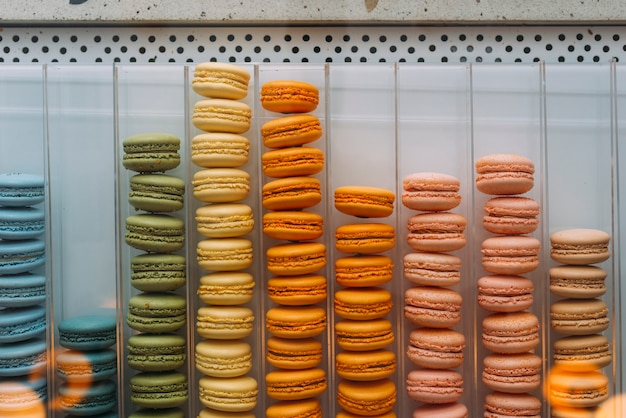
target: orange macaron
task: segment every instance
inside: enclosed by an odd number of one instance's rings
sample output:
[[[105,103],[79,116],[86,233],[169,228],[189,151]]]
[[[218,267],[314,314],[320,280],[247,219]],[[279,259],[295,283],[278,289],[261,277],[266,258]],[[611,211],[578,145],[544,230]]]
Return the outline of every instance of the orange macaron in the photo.
[[[313,175],[321,172],[324,167],[324,153],[319,149],[314,147],[298,146],[271,150],[264,153],[261,158],[262,170],[267,177],[278,178]]]
[[[273,336],[291,339],[296,339],[312,337],[319,335],[326,329],[326,310],[320,306],[313,305],[307,306],[276,306],[268,310],[266,314],[266,328]]]
[[[337,210],[348,215],[365,218],[378,218],[390,216],[393,212],[395,199],[395,195],[392,191],[377,187],[365,186],[345,186],[335,189],[334,196],[334,205]]]
[[[276,211],[305,209],[316,205],[321,202],[322,198],[321,191],[321,183],[319,179],[307,176],[296,176],[277,179],[264,184],[262,188],[262,205],[265,209]]]
[[[363,288],[344,288],[335,292],[334,297],[334,310],[337,315],[345,319],[366,320],[381,318],[390,313],[393,305],[391,295],[389,291],[383,288],[377,287],[365,287]]]
[[[383,317],[369,320],[342,320],[335,323],[335,333],[337,345],[344,350],[355,351],[369,351],[383,348],[394,342],[395,338],[391,322]]]
[[[263,233],[268,237],[280,240],[291,241],[307,241],[316,239],[321,237],[323,233],[323,217],[317,213],[300,210],[302,211],[278,211],[266,212],[262,217]]]
[[[326,264],[326,248],[324,244],[319,242],[300,242],[292,243],[278,244],[269,248],[266,252],[267,269],[273,274],[277,275],[290,276],[310,274],[322,269]]]
[[[276,149],[291,147],[296,147],[313,142],[321,138],[323,131],[319,118],[310,114],[301,114],[299,115],[290,115],[272,119],[261,126],[261,135],[263,143],[266,147]]]
[[[368,254],[381,253],[392,249],[395,245],[395,228],[391,225],[380,223],[359,223],[357,224],[348,224],[337,227],[335,235],[336,241],[336,249],[344,253],[351,254]]]
[[[260,93],[260,101],[263,108],[270,111],[280,113],[305,113],[310,112],[316,109],[319,103],[319,89],[314,85],[306,82],[294,80],[273,80],[263,84]]]

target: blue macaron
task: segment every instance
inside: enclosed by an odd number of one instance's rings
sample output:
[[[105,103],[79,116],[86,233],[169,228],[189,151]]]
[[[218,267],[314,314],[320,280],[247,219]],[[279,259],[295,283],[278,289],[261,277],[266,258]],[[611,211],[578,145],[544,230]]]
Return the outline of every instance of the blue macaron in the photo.
[[[0,275],[0,307],[20,307],[31,306],[44,303],[46,300],[46,280],[45,276],[41,275],[26,273],[12,275]]]
[[[46,340],[39,338],[29,340],[4,344],[0,345],[0,376],[40,376],[46,374],[47,357]]]
[[[94,351],[87,351],[67,350],[60,353],[56,358],[56,374],[65,381],[72,382],[91,382],[105,380],[115,375],[117,371],[117,355],[116,351],[109,349]]]
[[[44,178],[38,175],[26,173],[4,173],[0,175],[0,206],[30,206],[38,204],[44,201]]]
[[[15,241],[7,240],[0,240],[0,274],[16,274],[28,272],[45,264],[45,245],[43,240],[33,239]]]
[[[0,239],[15,240],[29,239],[36,238],[44,232],[44,213],[42,209],[31,207],[0,207]]]
[[[65,348],[83,351],[101,350],[110,347],[116,343],[116,320],[115,316],[98,315],[86,315],[66,319],[60,322],[58,327],[59,335],[59,344]]]
[[[0,416],[5,417],[37,417],[42,418],[46,417],[47,383],[47,379],[43,376],[24,376],[22,377],[5,378],[0,381]]]
[[[79,384],[66,382],[61,384],[58,391],[59,395],[59,407],[64,413],[80,416],[91,416],[104,413],[113,409],[117,403],[116,398],[116,384],[111,380],[104,380],[87,384]]]
[[[27,340],[38,336],[44,333],[46,328],[46,309],[40,305],[35,305],[30,307],[10,308],[0,309],[0,343],[7,343]]]

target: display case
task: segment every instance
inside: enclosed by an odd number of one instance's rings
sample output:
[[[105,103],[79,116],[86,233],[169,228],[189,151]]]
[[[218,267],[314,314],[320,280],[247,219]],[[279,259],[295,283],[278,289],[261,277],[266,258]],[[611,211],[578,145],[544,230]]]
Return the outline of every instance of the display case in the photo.
[[[489,196],[476,189],[476,159],[498,153],[523,155],[534,162],[534,187],[525,195],[540,203],[539,228],[530,234],[540,242],[539,268],[526,275],[534,283],[534,302],[528,310],[538,318],[540,343],[534,351],[541,359],[541,385],[530,392],[542,401],[541,416],[551,415],[549,379],[554,366],[552,346],[561,336],[551,328],[551,304],[560,299],[550,292],[550,269],[558,264],[550,258],[551,234],[565,229],[582,228],[602,230],[610,235],[610,258],[598,265],[606,271],[606,292],[601,298],[608,308],[610,325],[602,334],[608,338],[612,351],[610,365],[601,369],[608,379],[610,400],[619,399],[622,383],[620,234],[623,153],[620,149],[625,91],[624,69],[616,63],[584,65],[535,64],[413,64],[405,63],[345,64],[239,63],[251,76],[245,103],[253,110],[250,129],[243,134],[250,142],[248,162],[240,168],[250,173],[250,192],[242,202],[252,207],[255,227],[246,237],[252,242],[253,262],[245,271],[255,277],[254,297],[245,305],[254,312],[254,331],[243,339],[252,347],[252,368],[247,374],[258,382],[258,398],[253,414],[260,417],[276,401],[266,394],[265,378],[274,368],[267,361],[266,313],[275,306],[266,293],[271,274],[266,267],[266,250],[280,243],[262,233],[262,187],[270,180],[261,169],[261,155],[267,151],[260,134],[261,126],[279,115],[260,106],[260,87],[270,80],[300,80],[319,88],[319,105],[312,113],[320,119],[324,135],[311,145],[325,153],[324,169],[314,176],[320,180],[323,200],[309,210],[324,218],[323,236],[317,240],[326,246],[326,265],[318,274],[326,277],[327,297],[320,305],[327,314],[326,330],[315,338],[324,346],[320,368],[326,372],[327,389],[318,397],[325,416],[335,416],[341,409],[336,397],[340,378],[334,365],[341,350],[336,343],[333,295],[342,287],[335,280],[335,262],[345,255],[335,248],[335,230],[343,224],[369,222],[340,213],[334,206],[334,189],[347,185],[372,186],[395,192],[394,214],[379,221],[395,227],[396,246],[384,254],[393,260],[393,279],[381,286],[392,294],[393,310],[385,317],[392,323],[395,341],[386,348],[396,355],[396,370],[390,378],[398,392],[393,412],[405,418],[420,404],[407,396],[407,374],[417,368],[405,354],[414,325],[404,317],[405,291],[413,285],[403,275],[403,256],[413,251],[407,242],[407,220],[416,213],[402,204],[403,178],[415,172],[446,173],[460,179],[461,204],[452,210],[467,219],[465,247],[453,253],[462,260],[461,281],[452,288],[462,295],[461,322],[453,328],[465,336],[464,361],[456,370],[464,377],[461,399],[473,417],[482,416],[487,389],[482,380],[483,360],[489,353],[482,343],[482,321],[488,314],[477,302],[477,279],[488,274],[481,264],[481,243],[491,235],[482,228],[483,208]],[[195,103],[203,98],[193,91],[194,64],[134,65],[3,65],[0,74],[0,172],[31,172],[45,177],[46,264],[41,273],[47,277],[47,417],[66,416],[57,399],[63,381],[58,377],[56,359],[65,349],[59,343],[58,325],[66,319],[87,315],[103,315],[115,318],[117,366],[115,414],[127,417],[140,408],[131,401],[131,378],[138,373],[127,365],[129,338],[138,333],[127,324],[129,302],[139,291],[131,285],[131,262],[141,252],[125,243],[126,219],[137,212],[128,202],[129,184],[134,173],[123,166],[125,138],[160,131],[180,138],[180,166],[166,172],[185,181],[184,208],[170,215],[185,222],[185,245],[174,253],[186,259],[186,284],[172,291],[186,300],[186,324],[173,333],[186,339],[185,362],[175,370],[187,377],[188,398],[178,406],[187,417],[195,417],[204,406],[199,399],[201,372],[195,367],[196,345],[204,340],[196,331],[198,309],[205,305],[197,296],[200,278],[207,273],[197,263],[197,245],[203,238],[196,229],[195,212],[203,203],[194,198],[193,175],[201,169],[191,162],[191,140],[202,132],[191,123]],[[610,406],[621,412],[621,403]]]

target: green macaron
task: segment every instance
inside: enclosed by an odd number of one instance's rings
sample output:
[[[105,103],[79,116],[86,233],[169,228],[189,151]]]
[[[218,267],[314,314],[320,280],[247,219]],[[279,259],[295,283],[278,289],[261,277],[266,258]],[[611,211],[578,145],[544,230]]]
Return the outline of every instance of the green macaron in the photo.
[[[124,155],[122,163],[125,168],[138,172],[161,172],[176,168],[180,163],[180,158],[178,151],[180,148],[180,139],[176,136],[171,134],[154,132],[155,133],[144,133],[131,136],[124,139],[123,144]]]
[[[184,244],[185,225],[183,220],[167,214],[139,214],[127,217],[126,222],[126,231],[125,239],[127,244],[137,249],[149,252],[168,253],[180,250]]]
[[[183,365],[186,359],[186,339],[180,335],[170,334],[157,334],[141,333],[130,337],[127,344],[128,352],[127,359],[129,367],[136,370],[150,372],[175,370]]]
[[[138,290],[155,292],[170,291],[180,288],[186,284],[186,260],[184,256],[173,254],[162,254],[153,253],[149,254],[141,254],[136,256],[131,259],[131,285]]]
[[[150,212],[172,212],[182,209],[184,205],[185,182],[181,179],[177,177],[163,174],[138,174],[130,178],[129,203],[138,210],[142,210]]]
[[[186,323],[186,297],[177,294],[164,292],[146,292],[132,296],[129,302],[127,318],[127,323],[131,328],[141,332],[154,333],[166,333],[173,332],[181,328]]]
[[[156,409],[169,408],[173,408],[184,404],[188,398],[188,384],[186,375],[179,372],[142,372],[131,377],[130,382],[131,396],[131,401],[136,405],[142,408],[152,408]]]

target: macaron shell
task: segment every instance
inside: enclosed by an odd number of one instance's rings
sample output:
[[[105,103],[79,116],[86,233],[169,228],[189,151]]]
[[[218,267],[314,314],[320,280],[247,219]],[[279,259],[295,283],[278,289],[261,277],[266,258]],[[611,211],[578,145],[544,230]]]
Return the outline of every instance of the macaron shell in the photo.
[[[224,132],[210,132],[197,135],[192,139],[191,150],[191,160],[194,165],[204,168],[236,168],[244,165],[248,162],[249,156],[250,143],[249,139],[241,135]]]
[[[249,130],[252,113],[250,106],[240,101],[216,98],[201,100],[196,102],[193,109],[192,122],[196,128],[209,132],[222,132],[238,134],[244,133]]]
[[[304,114],[298,115],[291,115],[271,119],[261,126],[261,134],[263,143],[266,147],[275,149],[301,146],[315,141],[321,137],[323,133],[320,120],[314,115]]]
[[[273,80],[263,84],[260,93],[260,99],[262,107],[267,110],[280,113],[305,113],[314,111],[317,107],[319,103],[319,93],[318,88],[314,85],[306,82],[294,80]]]
[[[324,166],[324,153],[318,148],[302,146],[296,147],[289,147],[267,151],[261,157],[262,171],[266,176],[274,178],[281,178],[293,176],[305,176],[317,174],[323,170]]]
[[[233,64],[221,62],[203,62],[197,64],[194,70],[191,84],[194,92],[205,97],[219,98],[235,100],[242,99],[247,96],[250,77],[250,73],[240,66]]]

